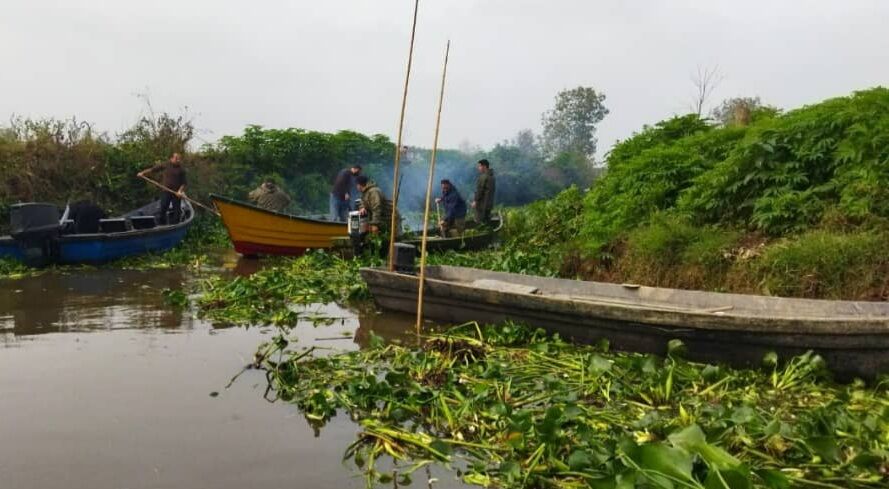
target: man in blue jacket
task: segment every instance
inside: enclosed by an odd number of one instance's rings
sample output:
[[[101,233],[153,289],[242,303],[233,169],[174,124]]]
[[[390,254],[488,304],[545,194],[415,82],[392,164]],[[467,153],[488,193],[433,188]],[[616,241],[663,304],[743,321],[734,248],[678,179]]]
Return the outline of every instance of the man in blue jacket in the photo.
[[[462,236],[465,229],[465,219],[467,211],[467,207],[466,202],[447,178],[441,181],[441,186],[442,196],[436,199],[436,203],[440,203],[444,208],[445,215],[440,218],[439,225],[442,237],[449,237]]]

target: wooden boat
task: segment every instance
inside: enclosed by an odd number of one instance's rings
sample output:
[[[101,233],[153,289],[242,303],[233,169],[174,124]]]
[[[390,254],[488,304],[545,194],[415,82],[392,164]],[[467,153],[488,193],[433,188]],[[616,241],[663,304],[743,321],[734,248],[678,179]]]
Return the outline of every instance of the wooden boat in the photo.
[[[74,222],[67,219],[68,211],[61,213],[55,205],[38,203],[17,204],[13,206],[14,219],[18,214],[18,223],[13,223],[13,234],[0,237],[0,257],[13,258],[34,266],[53,264],[99,264],[125,257],[153,252],[165,251],[178,245],[184,238],[187,230],[194,218],[193,207],[186,201],[182,202],[182,218],[179,223],[171,225],[157,225],[155,217],[160,202],[156,201],[117,217],[99,220],[100,233],[74,233]]]
[[[309,249],[329,248],[333,245],[332,238],[346,236],[347,232],[345,223],[296,216],[272,211],[229,198],[211,194],[210,198],[219,212],[236,251],[244,256],[261,255],[301,255]]]
[[[591,343],[606,339],[614,349],[665,354],[669,340],[676,338],[684,341],[691,359],[745,366],[758,365],[766,353],[774,351],[784,358],[813,350],[820,354],[838,377],[845,379],[857,376],[870,378],[889,371],[889,302],[830,301],[705,292],[548,278],[444,266],[427,268],[424,307],[428,318],[454,323],[476,320],[487,324],[511,320],[542,328],[576,341]],[[375,268],[363,268],[361,272],[379,307],[406,312],[416,312],[418,277]]]
[[[491,220],[494,224],[494,228],[483,232],[479,232],[469,229],[464,236],[445,238],[438,236],[438,229],[430,230],[427,239],[427,250],[433,252],[452,250],[467,251],[478,250],[490,247],[495,241],[500,230],[502,229],[503,223],[502,217],[498,217]],[[401,242],[416,246],[418,250],[421,248],[421,242],[422,238],[419,236],[403,240]]]

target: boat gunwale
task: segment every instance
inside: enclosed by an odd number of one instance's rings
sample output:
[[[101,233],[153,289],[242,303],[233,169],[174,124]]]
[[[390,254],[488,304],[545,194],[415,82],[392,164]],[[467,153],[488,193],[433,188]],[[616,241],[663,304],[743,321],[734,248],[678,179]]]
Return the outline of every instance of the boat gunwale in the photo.
[[[219,201],[233,206],[245,208],[248,210],[255,211],[290,220],[333,226],[340,227],[344,227],[348,226],[345,222],[333,221],[312,218],[294,215],[275,211],[257,206],[240,200],[211,193],[209,196],[212,202]],[[221,209],[216,208],[222,213]]]
[[[707,311],[654,309],[658,304],[653,302],[636,304],[595,302],[595,297],[590,297],[590,302],[551,295],[482,289],[469,283],[427,276],[427,290],[434,296],[439,287],[449,288],[466,299],[482,290],[495,295],[500,299],[513,299],[514,305],[499,300],[498,305],[517,309],[529,309],[529,305],[535,303],[542,306],[544,311],[567,315],[588,316],[623,322],[635,322],[655,326],[664,326],[677,329],[693,329],[713,331],[744,332],[784,335],[834,335],[838,336],[889,335],[889,317],[836,315],[823,317],[758,315],[723,312],[716,314]],[[647,287],[651,289],[685,292],[696,292],[730,298],[755,298],[811,304],[850,303],[862,303],[862,301],[837,301],[778,297]],[[374,290],[367,274],[375,274],[416,290],[417,277],[377,268],[362,268],[361,273]],[[453,269],[460,271],[480,271],[464,267],[435,266],[429,267],[430,271]],[[544,277],[532,277],[539,279],[560,281],[567,280]],[[516,275],[503,272],[482,271],[492,274]],[[593,284],[620,285],[601,282],[585,282]],[[395,289],[394,283],[379,285]]]
[[[427,243],[446,244],[459,241],[477,240],[483,238],[488,238],[497,235],[504,225],[504,221],[501,214],[497,227],[482,233],[470,235],[465,235],[457,237],[453,237],[427,236]],[[402,242],[407,244],[418,245],[422,243],[422,237],[418,237],[416,238],[403,241]]]

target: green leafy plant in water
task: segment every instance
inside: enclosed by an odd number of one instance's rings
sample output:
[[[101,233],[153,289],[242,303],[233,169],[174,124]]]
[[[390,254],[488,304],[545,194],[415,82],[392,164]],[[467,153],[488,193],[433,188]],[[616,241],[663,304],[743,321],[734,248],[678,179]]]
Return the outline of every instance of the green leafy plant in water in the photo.
[[[457,469],[466,483],[495,487],[681,488],[712,489],[810,487],[849,488],[885,487],[889,479],[889,406],[885,382],[869,388],[860,382],[841,386],[823,378],[823,363],[811,353],[791,360],[783,367],[772,364],[773,375],[684,361],[681,342],[672,342],[669,357],[607,352],[602,346],[577,346],[512,323],[482,327],[471,322],[443,334],[426,337],[420,348],[378,343],[368,350],[316,357],[309,352],[290,352],[283,341],[264,345],[259,353],[273,392],[281,399],[295,403],[316,426],[343,411],[359,423],[362,431],[345,453],[368,478],[368,484],[388,483],[390,476],[377,470],[380,459],[392,459],[397,468],[410,472],[431,462]]]
[[[321,251],[314,251],[296,259],[283,261],[278,265],[266,268],[247,277],[226,278],[214,277],[204,281],[201,286],[202,294],[198,301],[199,311],[202,316],[215,321],[238,324],[255,325],[272,324],[285,327],[295,326],[300,317],[297,308],[311,304],[365,300],[369,298],[369,292],[358,271],[362,264],[371,265],[382,263],[378,258],[366,257],[362,260],[349,260]]]

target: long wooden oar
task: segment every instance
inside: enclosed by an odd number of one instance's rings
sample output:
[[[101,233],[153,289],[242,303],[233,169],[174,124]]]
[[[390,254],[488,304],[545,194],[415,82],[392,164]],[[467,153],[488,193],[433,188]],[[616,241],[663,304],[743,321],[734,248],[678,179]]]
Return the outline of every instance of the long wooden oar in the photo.
[[[393,179],[393,186],[392,213],[391,217],[388,256],[388,269],[390,272],[395,270],[395,240],[397,235],[396,230],[396,213],[400,183],[399,174],[400,162],[402,147],[402,138],[404,121],[412,61],[416,29],[419,0],[416,0],[414,9],[409,52],[399,122],[395,155]]]
[[[416,327],[416,333],[419,337],[423,319],[423,301],[424,295],[425,269],[427,250],[428,224],[435,166],[436,155],[439,138],[439,133],[441,116],[445,87],[450,41],[448,41],[446,51],[442,76],[435,130],[427,184],[424,217],[422,232],[420,263],[420,270],[418,286],[418,293]]]
[[[182,194],[181,198],[208,211],[212,213],[218,217],[221,217],[220,213],[214,209],[188,197],[188,196]],[[175,195],[179,196],[179,193],[171,189],[148,177],[139,174],[139,177],[165,191]]]

